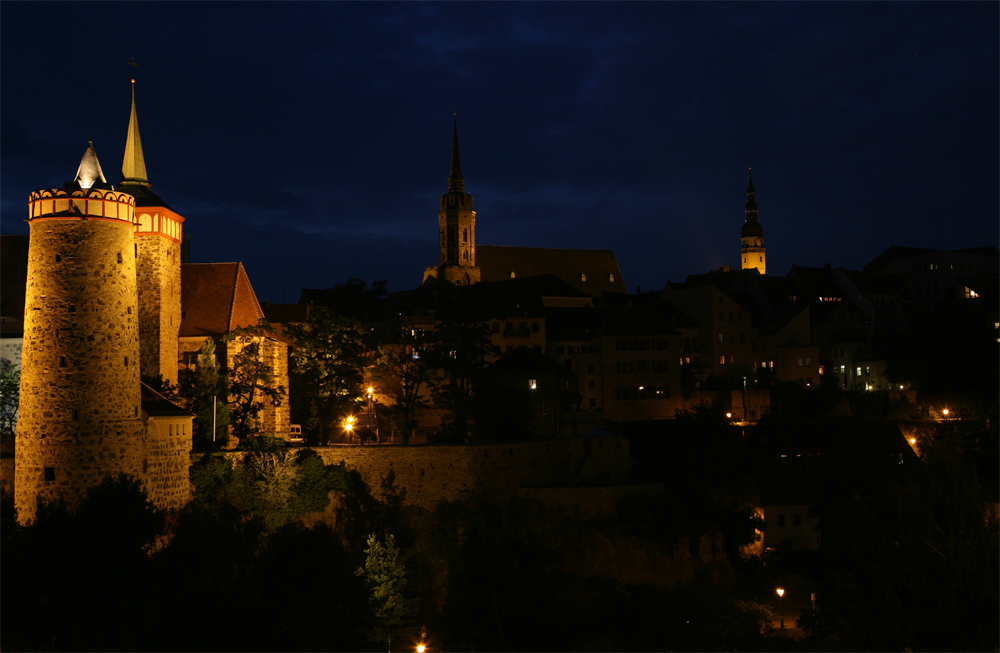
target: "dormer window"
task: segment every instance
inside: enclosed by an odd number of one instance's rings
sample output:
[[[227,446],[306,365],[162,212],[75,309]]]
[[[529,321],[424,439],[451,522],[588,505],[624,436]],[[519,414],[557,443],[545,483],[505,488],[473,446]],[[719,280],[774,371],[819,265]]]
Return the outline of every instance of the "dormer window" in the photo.
[[[586,282],[587,278],[585,273],[581,272],[580,275],[580,281],[582,282]]]
[[[613,273],[609,273],[608,276],[608,281],[610,282],[614,282],[615,280],[614,274]]]
[[[511,270],[509,274],[509,278],[514,279],[515,277],[515,271],[513,270]]]

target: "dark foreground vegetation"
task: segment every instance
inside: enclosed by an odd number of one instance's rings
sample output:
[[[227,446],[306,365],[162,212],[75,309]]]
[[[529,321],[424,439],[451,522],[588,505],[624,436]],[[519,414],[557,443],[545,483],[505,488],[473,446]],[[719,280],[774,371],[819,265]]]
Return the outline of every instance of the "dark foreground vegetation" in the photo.
[[[842,517],[852,535],[820,555],[774,560],[742,557],[740,547],[753,542],[757,526],[746,496],[746,439],[707,407],[668,423],[635,427],[631,436],[642,482],[661,491],[637,494],[618,505],[613,516],[582,518],[529,498],[476,496],[441,505],[432,513],[408,507],[390,475],[374,493],[355,473],[324,463],[309,449],[287,449],[266,438],[254,440],[235,468],[220,456],[205,455],[191,468],[196,496],[182,512],[166,515],[150,505],[137,482],[126,477],[105,480],[74,509],[49,504],[30,526],[18,526],[10,500],[2,502],[2,650],[204,650],[227,651],[387,650],[413,650],[424,625],[431,650],[996,650],[998,617],[997,521],[988,521],[984,489],[962,449],[969,435],[946,427],[923,447],[921,464],[907,484],[886,486]],[[817,609],[788,618],[789,630],[779,630],[773,610],[775,585],[788,573],[806,574],[823,587]],[[615,552],[614,562],[641,570],[630,577],[623,568],[611,572],[604,552]],[[665,571],[641,562],[667,558],[677,563]]]

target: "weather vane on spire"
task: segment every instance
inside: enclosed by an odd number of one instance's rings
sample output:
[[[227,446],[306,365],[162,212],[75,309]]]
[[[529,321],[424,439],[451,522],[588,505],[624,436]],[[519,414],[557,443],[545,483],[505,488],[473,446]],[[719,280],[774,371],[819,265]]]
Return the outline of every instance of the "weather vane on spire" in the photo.
[[[126,64],[132,67],[131,81],[134,85],[135,81],[135,68],[140,64],[134,60],[133,56]]]

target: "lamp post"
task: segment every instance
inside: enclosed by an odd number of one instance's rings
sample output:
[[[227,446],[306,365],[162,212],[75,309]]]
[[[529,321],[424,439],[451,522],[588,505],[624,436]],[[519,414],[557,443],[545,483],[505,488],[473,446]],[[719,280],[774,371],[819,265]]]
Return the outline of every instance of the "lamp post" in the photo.
[[[775,589],[780,601],[778,603],[779,607],[780,627],[783,631],[785,628],[784,618],[783,611],[783,605],[781,599],[786,591],[784,589],[779,587],[779,588]]]

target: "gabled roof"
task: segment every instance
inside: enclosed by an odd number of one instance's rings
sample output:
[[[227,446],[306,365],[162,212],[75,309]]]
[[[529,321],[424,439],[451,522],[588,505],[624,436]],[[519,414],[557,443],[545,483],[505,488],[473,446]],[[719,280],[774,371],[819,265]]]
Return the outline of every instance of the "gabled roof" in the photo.
[[[476,263],[481,271],[481,282],[510,280],[512,271],[515,278],[536,276],[551,273],[588,295],[595,297],[604,292],[626,292],[626,288],[613,250],[540,248],[484,245],[476,245]]]
[[[180,407],[168,400],[145,383],[141,383],[141,405],[143,412],[150,416],[172,416],[183,417],[193,415],[190,411]]]
[[[221,336],[241,327],[257,325],[264,315],[242,264],[238,263],[188,263],[182,265],[182,321],[179,336]]]

